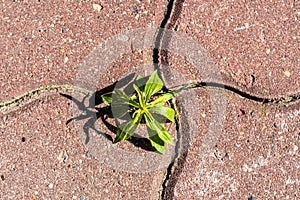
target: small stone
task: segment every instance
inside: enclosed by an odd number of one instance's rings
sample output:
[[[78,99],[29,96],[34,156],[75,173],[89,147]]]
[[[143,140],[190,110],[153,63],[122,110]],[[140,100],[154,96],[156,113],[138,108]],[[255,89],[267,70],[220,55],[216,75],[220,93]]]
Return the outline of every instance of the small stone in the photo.
[[[270,51],[270,49],[266,49],[266,53],[269,54],[270,54],[271,49]]]
[[[85,155],[87,158],[90,158],[91,156],[90,152],[88,150]]]
[[[245,23],[245,28],[248,29],[249,27],[249,23]]]
[[[138,12],[138,8],[135,6],[133,6],[133,13],[137,14]]]
[[[225,157],[228,158],[229,158],[229,154],[227,153],[225,153]]]
[[[296,152],[298,150],[298,146],[294,145],[293,151]]]
[[[93,9],[99,12],[103,9],[103,6],[99,4],[93,4]]]
[[[52,189],[54,185],[51,183],[49,185],[50,190],[51,189]]]
[[[64,63],[67,63],[68,62],[68,58],[67,55],[64,59]]]
[[[284,75],[288,77],[290,77],[291,73],[288,71],[284,71]]]
[[[251,196],[247,199],[250,200],[254,200],[254,198],[255,197]]]

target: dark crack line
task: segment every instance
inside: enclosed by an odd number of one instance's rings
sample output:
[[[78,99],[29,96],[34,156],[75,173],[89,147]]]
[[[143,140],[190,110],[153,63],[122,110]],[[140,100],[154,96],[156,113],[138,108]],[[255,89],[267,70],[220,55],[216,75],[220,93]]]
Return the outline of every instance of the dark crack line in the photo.
[[[155,39],[153,53],[153,58],[154,68],[157,69],[158,69],[159,59],[159,50],[162,40],[163,40],[164,28],[166,28],[167,23],[169,20],[173,9],[174,1],[175,0],[170,0],[167,6],[167,9],[165,13],[165,16],[161,23],[160,28]]]
[[[174,190],[181,173],[185,164],[187,155],[188,155],[190,137],[188,139],[186,134],[183,138],[183,134],[181,134],[182,127],[179,126],[188,124],[186,123],[181,124],[185,117],[181,115],[181,119],[176,119],[176,128],[178,141],[176,143],[175,150],[175,154],[173,162],[171,162],[167,168],[167,170],[164,181],[163,181],[162,185],[161,200],[169,200],[174,198]],[[244,92],[232,86],[221,84],[223,83],[209,82],[199,82],[199,83],[180,86],[179,89],[175,90],[175,93],[179,94],[178,93],[184,90],[189,90],[199,88],[209,87],[213,88],[217,88],[230,91],[239,95],[247,99],[264,104],[284,104],[294,102],[300,100],[300,93],[292,95],[287,97],[273,98],[265,98],[252,95],[246,92]],[[175,107],[177,113],[179,113],[178,109]],[[186,148],[182,148],[183,145]]]
[[[271,103],[275,104],[282,103],[286,103],[295,102],[295,101],[300,99],[300,93],[295,94],[287,97],[273,98],[269,98],[259,97],[248,93],[240,90],[232,86],[226,85],[220,83],[210,82],[201,82],[197,84],[196,83],[196,87],[203,87],[205,86],[219,88],[223,88],[239,95],[247,99],[249,99],[253,101],[260,102],[264,104],[268,104]]]
[[[161,45],[163,42],[165,46],[167,46],[171,38],[164,38],[164,34],[165,28],[169,29],[173,27],[178,19],[181,13],[182,7],[184,0],[170,0],[168,4],[164,19],[162,21],[154,43],[153,56],[153,61],[154,69],[160,70],[159,63],[168,63],[168,58],[166,50],[160,50]],[[166,199],[174,199],[174,189],[178,178],[182,170],[186,157],[188,153],[188,149],[182,153],[180,150],[182,143],[186,143],[187,139],[182,137],[180,133],[180,122],[177,118],[176,123],[177,136],[178,140],[176,144],[175,151],[175,156],[173,162],[171,162],[167,168],[166,174],[162,184],[162,189],[160,198],[163,200]],[[189,89],[205,87],[210,87],[224,89],[230,91],[239,95],[247,99],[264,104],[268,104],[272,103],[276,104],[283,103],[289,103],[294,102],[300,99],[300,93],[286,97],[273,98],[269,98],[259,97],[248,93],[238,89],[233,86],[227,85],[221,83],[211,82],[199,82],[199,83],[187,85],[182,89]]]
[[[175,93],[179,93],[180,91],[187,90],[195,88],[208,87],[223,89],[230,91],[239,95],[247,99],[264,104],[278,104],[285,103],[285,104],[297,101],[298,100],[300,100],[300,92],[297,93],[289,96],[276,98],[269,98],[256,96],[238,89],[233,86],[227,85],[222,83],[212,82],[200,82],[195,84],[191,84],[179,86],[175,87],[177,88],[181,88],[174,91],[178,91]]]
[[[153,53],[153,61],[154,69],[157,69],[159,73],[160,72],[159,68],[160,59],[159,61],[160,55],[161,54],[165,54],[164,52],[160,52],[160,50],[159,50],[164,39],[164,34],[165,28],[169,28],[176,22],[180,15],[182,8],[182,4],[185,0],[170,0],[167,6],[167,10],[166,10],[164,18],[162,21],[156,37],[155,39]],[[180,148],[181,139],[179,131],[180,128],[178,118],[176,121],[176,125],[177,135],[178,140],[176,144],[174,162],[170,163],[167,169],[166,175],[162,184],[162,190],[160,198],[165,200],[166,196],[167,190],[169,183],[168,183],[171,177],[174,166],[180,156],[181,155],[179,150]],[[165,44],[169,42],[168,38]],[[168,22],[169,24],[171,26],[168,26]]]
[[[176,135],[178,139],[175,146],[175,152],[174,159],[175,157],[174,161],[171,162],[167,168],[167,169],[164,181],[163,180],[162,186],[161,199],[164,200],[168,194],[168,187],[169,183],[171,180],[171,175],[173,174],[173,170],[175,162],[177,162],[177,160],[175,160],[176,159],[180,157],[180,150],[179,152],[180,146],[180,139],[181,135],[180,128],[180,122],[178,118],[179,111],[175,104],[173,104],[172,107],[176,111],[176,115],[177,117],[175,118],[176,128]]]

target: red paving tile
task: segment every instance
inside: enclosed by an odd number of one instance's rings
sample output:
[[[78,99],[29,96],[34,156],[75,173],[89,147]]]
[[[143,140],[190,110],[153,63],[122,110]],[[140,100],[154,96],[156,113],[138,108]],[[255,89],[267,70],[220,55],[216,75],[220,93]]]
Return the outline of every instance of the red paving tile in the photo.
[[[100,12],[92,8],[95,1],[77,1],[53,3],[46,1],[34,1],[30,2],[18,1],[5,1],[1,3],[1,19],[0,48],[1,68],[0,73],[1,83],[1,99],[9,99],[11,96],[22,93],[37,86],[54,83],[70,83],[76,75],[78,67],[84,60],[94,47],[107,38],[128,29],[133,29],[143,27],[155,28],[159,26],[164,16],[166,5],[166,1],[157,1],[133,2],[129,1],[120,3],[114,3],[110,1],[101,4],[103,7]],[[134,6],[138,9],[138,13],[135,13]]]
[[[158,199],[165,170],[161,169],[154,173],[129,173],[116,171],[99,162],[93,155],[87,156],[87,150],[73,122],[66,126],[66,121],[72,117],[72,105],[71,101],[56,94],[52,94],[37,100],[14,112],[1,116],[1,155],[0,170],[1,180],[0,199]],[[143,27],[158,27],[163,18],[167,2],[163,1],[128,2],[116,3],[111,1],[101,3],[102,9],[98,12],[93,5],[98,2],[82,1],[51,3],[43,1],[21,2],[17,1],[13,2],[6,1],[1,3],[1,24],[0,43],[1,69],[0,73],[1,85],[1,102],[43,85],[58,84],[73,84],[79,67],[94,47],[107,38],[115,35],[127,29],[133,29]],[[108,74],[100,79],[97,86],[101,88],[110,84],[124,76],[130,68],[122,68],[115,69],[114,75]],[[135,57],[125,56],[126,61],[122,65],[133,65]]]
[[[295,199],[299,198],[300,193],[299,188],[299,135],[300,131],[299,114],[299,106],[293,106],[289,108],[282,106],[268,106],[264,108],[259,104],[230,93],[228,102],[226,118],[222,132],[216,133],[215,140],[207,141],[207,132],[211,125],[215,120],[210,116],[211,110],[207,105],[211,102],[205,103],[201,101],[197,106],[203,111],[199,119],[199,134],[194,136],[192,148],[190,148],[180,175],[174,176],[171,180],[177,183],[173,192],[175,199],[221,199],[225,198],[240,199],[247,199],[251,197],[258,199],[288,198]],[[201,97],[207,97],[203,89],[196,92]]]
[[[158,195],[161,177],[163,172],[157,171],[155,175],[151,173],[125,173],[119,172],[100,163],[94,156],[87,153],[88,149],[83,145],[83,141],[77,133],[76,128],[73,123],[66,125],[65,123],[72,115],[72,111],[70,101],[58,95],[54,95],[40,99],[32,104],[27,108],[21,109],[13,113],[1,118],[1,170],[0,172],[2,177],[0,189],[0,199],[77,199],[85,197],[85,199],[149,199]]]
[[[298,199],[300,195],[299,184],[300,177],[299,170],[299,103],[287,106],[281,104],[271,105],[266,105],[244,98],[226,90],[226,96],[228,100],[223,131],[215,133],[213,140],[207,140],[209,127],[216,123],[216,119],[211,117],[211,102],[202,102],[207,96],[202,89],[197,89],[197,93],[200,98],[197,106],[205,113],[198,119],[200,133],[193,138],[193,143],[187,155],[183,155],[180,162],[175,163],[171,177],[167,186],[165,199],[272,199],[276,198]],[[254,1],[250,2],[218,1],[205,2],[199,1],[184,1],[180,15],[174,14],[175,18],[180,16],[175,24],[173,19],[169,21],[169,28],[175,29],[179,33],[191,37],[198,43],[203,45],[221,73],[225,84],[229,85],[258,97],[275,97],[286,96],[299,93],[299,21],[298,2],[264,2]],[[191,80],[200,81],[206,78],[183,59],[170,53],[162,59],[170,64],[171,68],[180,72]]]
[[[299,59],[300,52],[299,43],[300,40],[299,35],[299,11],[300,3],[297,1],[254,1],[248,2],[238,1],[198,1],[188,0],[183,2],[182,11],[173,27],[179,32],[191,37],[204,46],[208,51],[216,65],[224,75],[247,91],[253,91],[255,94],[265,96],[273,96],[284,95],[298,91],[300,86],[299,79],[300,74]]]

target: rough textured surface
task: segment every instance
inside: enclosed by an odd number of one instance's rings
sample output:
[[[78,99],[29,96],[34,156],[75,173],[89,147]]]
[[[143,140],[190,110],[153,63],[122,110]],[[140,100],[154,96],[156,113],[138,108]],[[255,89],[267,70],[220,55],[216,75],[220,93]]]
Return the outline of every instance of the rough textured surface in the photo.
[[[1,177],[1,190],[0,199],[77,199],[85,197],[85,199],[149,199],[158,195],[159,187],[162,176],[162,172],[158,171],[155,176],[151,173],[127,173],[117,172],[101,163],[93,156],[89,154],[78,134],[73,123],[66,125],[65,123],[72,115],[70,101],[58,95],[53,95],[46,98],[38,100],[29,106],[14,113],[4,116],[1,120]]]
[[[93,155],[89,155],[73,123],[65,125],[66,121],[72,117],[72,101],[57,95],[51,95],[38,100],[15,112],[1,117],[1,130],[0,139],[1,153],[0,172],[1,178],[0,199],[157,199],[163,178],[164,170],[156,171],[155,175],[151,173],[133,173],[117,172],[98,161]],[[0,38],[0,58],[1,102],[31,89],[43,85],[66,83],[73,83],[79,66],[94,47],[107,38],[127,29],[132,29],[142,27],[158,27],[163,19],[167,1],[143,2],[138,1],[118,3],[111,1],[101,3],[102,8],[99,12],[93,4],[100,3],[93,1],[77,1],[52,3],[48,1],[3,1],[0,6],[0,25],[1,29]],[[114,75],[108,74],[99,81],[100,88],[110,84],[120,78],[130,68],[122,68],[126,71],[118,69],[118,73],[115,71]],[[130,56],[124,57],[123,66],[134,65],[138,66],[139,61],[133,61],[140,59]],[[116,70],[112,67],[110,73]]]
[[[127,29],[131,29],[143,27],[148,27],[155,28],[159,26],[164,16],[167,2],[163,1],[149,2],[134,2],[128,1],[120,3],[113,1],[108,1],[101,4],[103,8],[99,11],[93,8],[94,1],[75,1],[54,3],[47,1],[5,1],[1,3],[0,57],[1,63],[0,70],[1,90],[1,99],[8,99],[14,95],[22,93],[37,86],[54,83],[72,83],[73,79],[77,72],[78,67],[84,60],[91,50],[108,37],[113,36]]]
[[[300,40],[299,35],[299,11],[300,3],[297,1],[253,1],[249,2],[241,1],[198,1],[188,0],[183,3],[182,11],[177,22],[174,27],[179,33],[183,33],[191,37],[200,43],[209,51],[210,55],[217,66],[224,75],[234,81],[236,85],[240,85],[247,91],[253,90],[254,93],[266,96],[273,96],[284,95],[288,93],[294,93],[299,90],[300,85],[299,80],[300,72],[299,62],[300,64],[299,56],[300,52],[299,45]]]
[[[149,173],[131,173],[117,171],[109,167],[95,156],[90,154],[89,149],[84,145],[75,123],[65,124],[73,115],[71,101],[57,94],[53,94],[36,100],[16,111],[5,115],[0,114],[0,199],[158,199],[162,189],[167,199],[232,199],[300,199],[299,153],[300,139],[300,120],[299,100],[291,105],[263,105],[232,92],[215,89],[199,88],[194,90],[197,98],[187,100],[200,112],[196,121],[198,131],[191,139],[189,151],[184,153],[168,170],[169,176],[166,176],[166,170],[162,169]],[[79,67],[94,47],[107,38],[128,29],[143,27],[159,27],[164,17],[168,1],[151,1],[103,2],[79,1],[52,3],[48,1],[5,1],[1,3],[0,64],[0,95],[1,102],[41,85],[64,83],[73,83]],[[177,13],[171,13],[171,20],[165,26],[192,38],[204,47],[223,76],[225,83],[251,94],[263,97],[278,97],[299,92],[299,53],[299,9],[300,5],[298,1],[281,2],[277,1],[214,1],[178,0],[173,2]],[[152,61],[152,49],[125,55],[112,64],[103,77],[95,83],[99,89],[113,83],[125,74],[142,64],[149,65]],[[209,91],[225,95],[227,99],[225,119],[223,130],[215,133],[215,137],[207,139],[207,133],[217,120],[212,117],[214,106]],[[194,67],[179,55],[168,54],[166,61],[172,70],[191,81],[200,81],[204,77],[196,72]],[[119,144],[119,148],[129,152],[150,153],[125,142]],[[186,83],[183,78],[179,83]]]
[[[198,99],[196,105],[205,112],[199,119],[199,134],[194,138],[194,142],[187,155],[182,156],[183,164],[175,169],[167,193],[167,197],[177,199],[273,199],[277,198],[298,199],[300,195],[299,184],[300,177],[299,170],[299,102],[287,107],[283,105],[274,105],[264,106],[259,103],[243,98],[231,92],[225,92],[228,99],[226,111],[226,118],[222,132],[216,133],[218,137],[207,146],[206,138],[207,132],[216,119],[211,118],[211,102],[203,100],[210,96],[204,93],[204,89],[197,89]],[[225,1],[213,1],[209,2],[188,0],[183,3],[181,13],[172,15],[179,17],[177,22],[170,20],[169,27],[192,38],[204,46],[222,74],[225,83],[246,92],[262,97],[278,97],[299,92],[299,44],[299,5],[298,1],[286,2],[264,2],[255,1],[247,2]],[[180,57],[169,54],[163,58],[170,64],[172,69],[177,70],[192,80],[200,80],[206,78],[196,73],[195,68]]]
[[[300,195],[299,186],[299,135],[300,131],[299,114],[299,106],[288,108],[282,106],[268,107],[264,107],[231,93],[229,94],[230,102],[227,108],[226,120],[223,132],[218,134],[218,138],[212,148],[208,150],[202,147],[205,145],[204,139],[210,123],[214,123],[214,119],[209,118],[210,108],[206,106],[209,102],[205,103],[200,100],[199,107],[205,113],[199,119],[199,124],[206,124],[206,126],[201,125],[199,133],[194,139],[194,143],[190,149],[183,168],[180,177],[177,181],[174,192],[176,199],[222,199],[226,198],[239,199],[247,199],[252,196],[255,199],[263,199],[282,198],[298,199]],[[204,92],[200,90],[196,92],[202,97]]]

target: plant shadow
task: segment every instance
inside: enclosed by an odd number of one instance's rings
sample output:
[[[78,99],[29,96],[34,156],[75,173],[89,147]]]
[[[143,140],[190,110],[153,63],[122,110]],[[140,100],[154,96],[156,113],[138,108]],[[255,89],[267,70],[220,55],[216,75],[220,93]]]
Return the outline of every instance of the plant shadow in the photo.
[[[117,127],[107,121],[111,116],[112,110],[110,105],[103,106],[104,102],[102,96],[113,91],[115,87],[125,87],[126,90],[131,86],[133,81],[135,77],[135,73],[131,73],[120,80],[106,87],[96,91],[89,97],[88,102],[88,106],[86,106],[84,102],[88,99],[89,94],[84,97],[81,101],[67,94],[60,93],[60,95],[74,102],[74,103],[81,112],[79,116],[72,117],[71,119],[67,120],[66,125],[73,121],[84,120],[88,119],[83,126],[83,130],[86,136],[85,143],[86,145],[90,140],[90,130],[94,131],[98,134],[104,137],[110,141],[113,142],[112,136],[104,132],[97,130],[94,124],[100,119],[105,126],[106,126],[108,130],[116,135]],[[136,134],[135,134],[127,140],[135,146],[145,150],[155,152],[156,150],[151,144],[150,139],[142,137]],[[116,125],[118,123],[115,118]]]

